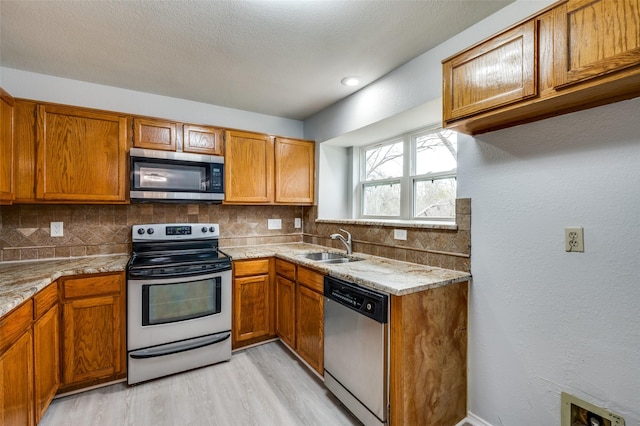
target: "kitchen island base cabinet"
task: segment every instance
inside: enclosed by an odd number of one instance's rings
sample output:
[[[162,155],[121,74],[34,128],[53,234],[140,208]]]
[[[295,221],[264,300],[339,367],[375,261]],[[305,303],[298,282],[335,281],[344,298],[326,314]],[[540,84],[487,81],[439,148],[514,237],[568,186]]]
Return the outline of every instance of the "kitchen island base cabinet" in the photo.
[[[232,297],[233,301],[232,324],[232,348],[235,349],[256,343],[276,337],[275,330],[275,287],[273,283],[273,259],[256,259],[258,260],[233,261],[233,288]]]
[[[468,282],[462,282],[402,296],[391,296],[390,317],[390,426],[411,425],[431,426],[442,425],[455,425],[467,415],[466,405],[467,331],[467,312]]]
[[[62,332],[63,356],[61,393],[126,377],[125,299],[124,294],[126,276],[122,273],[91,275],[60,279],[63,293]]]

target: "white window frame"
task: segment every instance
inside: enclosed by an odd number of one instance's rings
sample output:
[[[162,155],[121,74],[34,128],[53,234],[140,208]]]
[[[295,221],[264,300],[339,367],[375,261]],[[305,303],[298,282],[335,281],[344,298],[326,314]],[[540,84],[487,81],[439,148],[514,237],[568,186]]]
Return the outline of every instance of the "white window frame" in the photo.
[[[356,218],[365,220],[370,219],[396,221],[429,222],[454,222],[456,217],[422,217],[414,216],[415,204],[415,186],[417,182],[450,178],[457,179],[457,167],[450,171],[416,175],[416,160],[417,139],[428,133],[433,133],[444,130],[441,126],[424,128],[375,143],[359,147],[357,167],[359,173],[353,174],[359,178],[355,189],[354,198],[354,212]],[[403,142],[403,175],[400,177],[383,179],[374,181],[365,181],[365,169],[366,165],[365,156],[366,151],[375,148],[393,144]],[[378,184],[385,184],[399,182],[401,186],[400,195],[400,214],[396,216],[365,215],[363,211],[364,205],[364,187]]]

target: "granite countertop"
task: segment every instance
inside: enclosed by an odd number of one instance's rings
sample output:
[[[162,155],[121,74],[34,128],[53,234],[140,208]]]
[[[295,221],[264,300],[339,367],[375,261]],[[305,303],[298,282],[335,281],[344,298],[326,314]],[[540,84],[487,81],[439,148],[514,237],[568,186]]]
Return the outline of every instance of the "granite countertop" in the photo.
[[[357,262],[330,264],[309,260],[299,255],[314,252],[331,252],[340,253],[341,251],[322,246],[304,243],[278,244],[222,248],[221,250],[236,260],[269,257],[276,257],[308,267],[331,276],[349,281],[390,294],[399,296],[468,280],[472,277],[469,273],[427,266],[354,252],[354,256],[364,259]],[[114,255],[21,262],[0,263],[0,317],[7,313],[62,276],[124,271],[130,255]]]
[[[273,256],[315,269],[325,274],[352,282],[387,293],[399,296],[468,280],[472,277],[469,273],[427,266],[354,252],[353,256],[364,259],[355,262],[330,264],[309,260],[299,255],[315,252],[330,252],[343,253],[345,252],[322,246],[304,243],[288,243],[284,244],[221,248],[222,251],[230,256],[235,260],[240,260]]]
[[[23,262],[14,262],[0,263],[0,317],[12,310],[57,279],[62,276],[124,271],[130,255],[115,255],[111,256],[102,256],[46,260]]]

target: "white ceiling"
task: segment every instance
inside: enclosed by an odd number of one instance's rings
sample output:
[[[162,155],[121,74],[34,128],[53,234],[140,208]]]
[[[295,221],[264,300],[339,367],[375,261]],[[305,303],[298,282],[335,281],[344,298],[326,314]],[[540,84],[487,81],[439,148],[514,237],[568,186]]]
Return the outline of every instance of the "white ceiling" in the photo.
[[[196,101],[288,118],[302,120],[359,89],[340,85],[343,76],[358,75],[365,85],[375,80],[503,7],[514,0],[428,0],[416,1],[338,0],[243,1],[239,0],[185,1],[113,0],[91,1],[28,1],[0,0],[0,64],[6,67]]]

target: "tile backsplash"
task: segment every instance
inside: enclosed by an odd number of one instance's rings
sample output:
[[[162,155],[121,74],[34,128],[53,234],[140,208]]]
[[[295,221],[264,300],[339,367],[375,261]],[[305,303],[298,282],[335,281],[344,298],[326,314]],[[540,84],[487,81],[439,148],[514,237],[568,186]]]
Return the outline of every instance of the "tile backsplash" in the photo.
[[[294,228],[294,219],[303,217],[302,207],[282,206],[242,206],[191,204],[172,204],[150,203],[125,205],[17,205],[0,207],[0,261],[26,260],[108,254],[129,254],[131,249],[131,226],[139,223],[206,222],[219,223],[221,232],[220,247],[273,243],[301,242],[303,230]],[[63,222],[63,237],[50,237],[50,222]],[[281,219],[282,230],[267,230],[267,219]]]
[[[418,227],[405,227],[401,225],[376,224],[375,221],[365,224],[324,221],[316,222],[317,208],[311,207],[305,208],[304,224],[304,242],[322,245],[339,249],[344,249],[342,242],[329,239],[330,234],[338,232],[339,228],[345,229],[352,234],[354,252],[360,252],[405,261],[467,272],[470,272],[471,228],[471,199],[456,199],[456,219],[457,229],[438,229],[437,225],[432,228]],[[407,240],[394,240],[394,229],[407,229]]]
[[[131,226],[139,223],[206,222],[220,223],[220,246],[225,247],[274,243],[305,242],[343,249],[342,243],[330,239],[329,235],[342,228],[352,233],[354,251],[406,261],[468,272],[470,268],[470,233],[471,199],[458,199],[456,203],[456,215],[457,229],[446,229],[394,226],[381,226],[374,224],[316,222],[317,208],[292,206],[245,206],[190,204],[163,204],[159,203],[120,205],[17,205],[0,207],[0,262],[109,254],[129,254],[131,250]],[[50,222],[63,222],[63,237],[50,237]],[[393,240],[393,229],[407,229],[407,240]],[[281,219],[282,230],[268,230],[268,219]],[[295,218],[303,218],[303,228],[294,228]]]

